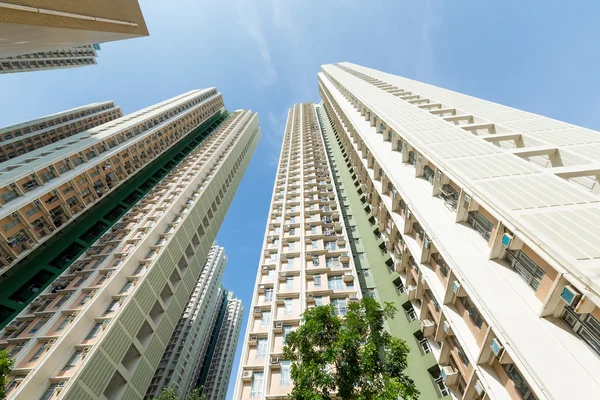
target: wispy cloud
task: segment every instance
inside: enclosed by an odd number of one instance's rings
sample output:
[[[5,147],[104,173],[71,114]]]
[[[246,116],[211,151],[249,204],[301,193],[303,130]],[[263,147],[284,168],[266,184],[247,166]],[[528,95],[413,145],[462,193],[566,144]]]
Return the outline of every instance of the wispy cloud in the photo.
[[[270,49],[264,33],[263,22],[257,6],[260,3],[250,0],[237,0],[235,3],[238,24],[244,28],[249,36],[255,43],[257,49],[264,63],[264,69],[258,74],[259,82],[263,85],[269,85],[274,84],[277,80],[278,76],[275,70],[271,56]]]
[[[434,42],[433,35],[434,31],[442,26],[445,8],[443,0],[428,0],[421,3],[423,9],[421,34],[419,40],[419,50],[417,56],[417,64],[419,67],[417,71],[417,77],[426,81],[431,81],[435,79],[434,62]]]

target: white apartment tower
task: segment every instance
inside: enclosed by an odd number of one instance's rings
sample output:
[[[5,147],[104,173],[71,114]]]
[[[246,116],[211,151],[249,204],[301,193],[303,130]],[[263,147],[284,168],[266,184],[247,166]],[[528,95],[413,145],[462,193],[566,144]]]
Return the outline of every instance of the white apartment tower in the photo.
[[[241,300],[237,299],[233,296],[233,292],[228,291],[224,299],[221,312],[214,330],[211,346],[214,344],[214,349],[211,348],[211,352],[209,356],[208,372],[205,381],[198,386],[203,386],[203,393],[208,400],[225,400],[230,379],[243,317],[243,306]]]
[[[95,190],[82,198],[77,186],[99,181],[97,188],[106,197],[119,186],[130,185],[133,191],[128,203],[112,204],[119,212],[102,212],[105,222],[99,236],[83,253],[68,261],[68,266],[47,288],[39,290],[36,297],[1,331],[0,346],[16,361],[8,379],[8,399],[142,400],[199,279],[217,233],[261,135],[257,114],[241,109],[229,114],[224,108],[220,94],[213,88],[193,91],[82,133],[73,144],[68,138],[58,142],[49,149],[38,149],[26,155],[34,160],[25,168],[22,156],[5,162],[15,164],[16,168],[2,174],[1,180],[7,184],[22,179],[36,180],[38,186],[27,192],[20,190],[18,199],[8,203],[8,208],[18,209],[38,199],[46,211],[45,196],[56,191],[61,206],[63,189],[71,188],[84,208],[98,200]],[[55,163],[64,163],[71,159],[71,169],[39,182],[37,173]],[[139,180],[126,178],[138,171]]]
[[[160,393],[163,388],[174,386],[183,397],[195,388],[199,373],[198,363],[202,361],[209,345],[212,331],[217,320],[219,310],[223,297],[223,291],[220,286],[227,259],[224,248],[213,244],[192,293],[171,337],[146,394],[146,398],[152,398]]]
[[[359,300],[361,293],[358,286],[356,273],[338,200],[332,181],[332,171],[324,147],[324,142],[314,103],[296,104],[289,112],[258,269],[249,321],[243,338],[244,343],[234,396],[235,400],[255,398],[259,399],[284,398],[291,389],[290,362],[282,358],[282,350],[285,337],[289,332],[297,328],[303,312],[310,306],[332,304],[339,315],[346,314],[348,302]]]
[[[323,104],[339,142],[366,198],[393,262],[393,275],[402,281],[398,285],[420,321],[421,333],[440,366],[441,376],[455,398],[466,400],[503,399],[593,399],[600,393],[600,189],[600,133],[552,119],[350,63],[324,65],[317,78]],[[261,396],[270,395],[268,365],[250,368],[249,342],[242,359],[241,373],[259,371],[267,386]],[[253,397],[251,389],[259,390],[250,374],[248,383],[240,383],[236,399]],[[261,333],[251,319],[249,341]],[[258,308],[261,298],[257,293],[254,301]]]

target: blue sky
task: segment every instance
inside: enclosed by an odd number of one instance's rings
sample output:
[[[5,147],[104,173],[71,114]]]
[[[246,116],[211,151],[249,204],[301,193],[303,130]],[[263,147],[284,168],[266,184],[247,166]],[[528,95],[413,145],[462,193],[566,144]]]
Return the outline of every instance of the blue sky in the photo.
[[[223,283],[243,300],[245,308],[244,330],[250,305],[287,110],[295,103],[318,100],[316,75],[322,64],[349,61],[437,85],[594,129],[600,129],[600,54],[597,43],[600,33],[597,17],[600,5],[597,1],[531,1],[401,0],[357,2],[350,0],[231,0],[142,0],[141,4],[151,37],[104,44],[96,67],[4,75],[0,76],[0,127],[95,101],[114,100],[128,113],[192,89],[215,86],[222,92],[228,109],[249,108],[259,113],[263,137],[218,236],[219,243],[225,246],[229,259]],[[240,341],[233,373],[235,379],[242,341]],[[233,396],[233,378],[228,398]]]

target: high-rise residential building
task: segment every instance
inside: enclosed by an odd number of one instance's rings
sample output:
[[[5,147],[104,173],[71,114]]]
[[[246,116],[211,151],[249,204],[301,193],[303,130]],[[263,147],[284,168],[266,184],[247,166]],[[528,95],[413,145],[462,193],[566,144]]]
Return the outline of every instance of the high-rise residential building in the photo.
[[[92,45],[86,45],[62,49],[56,49],[49,51],[23,54],[10,57],[0,57],[0,74],[65,68],[70,68],[96,64],[97,50],[100,50],[100,45],[94,44]]]
[[[121,109],[111,101],[107,102],[95,103],[21,123],[6,127],[0,129],[0,163],[5,161],[79,133],[123,116]],[[3,199],[3,204],[8,203],[12,194],[8,193],[9,198]]]
[[[200,370],[197,365],[204,357],[209,347],[211,335],[218,318],[218,312],[224,296],[221,281],[227,260],[223,247],[213,245],[205,262],[200,276],[171,337],[146,394],[146,398],[151,399],[160,393],[164,387],[175,387],[183,398],[196,386]]]
[[[49,2],[42,0],[1,0],[0,8],[0,59],[22,55],[30,55],[29,63],[38,64],[42,61],[36,61],[36,54],[45,53],[44,65],[54,65],[53,61],[47,59],[49,53],[73,51],[77,47],[125,39],[148,36],[148,31],[137,0],[105,0],[100,2],[91,0],[66,0]],[[57,58],[54,54],[49,58]]]
[[[189,92],[28,152],[0,164],[0,269],[0,327],[13,318],[49,284],[81,255],[91,251],[92,244],[177,164],[173,157],[183,157],[208,134],[205,130],[212,129],[226,117],[222,96],[213,88]],[[46,127],[58,121],[51,119],[42,121],[38,127]],[[83,125],[90,122],[79,121],[74,125]],[[61,121],[70,117],[60,116]]]
[[[90,205],[81,194],[80,186],[96,185],[86,194],[110,199],[109,203],[90,210],[84,219],[91,219],[91,228],[74,223],[60,240],[80,246],[77,251],[46,251],[38,256],[42,261],[46,252],[53,259],[58,252],[61,262],[52,268],[60,275],[44,290],[45,281],[52,272],[46,264],[34,276],[37,282],[36,297],[1,332],[0,347],[5,348],[16,363],[9,376],[8,399],[139,399],[143,398],[200,276],[214,239],[261,135],[257,115],[244,109],[228,114],[216,89],[194,91],[88,131],[71,145],[68,138],[56,143],[42,155],[33,151],[27,156],[40,158],[31,162],[29,172],[36,171],[49,161],[45,157],[51,154],[55,163],[68,157],[82,158],[78,164],[72,160],[74,170],[47,181],[40,180],[37,188],[21,196],[29,196],[22,204],[56,190],[59,203],[67,216],[68,205],[63,205],[63,191],[68,188],[74,191],[81,206]],[[111,199],[108,191],[115,190],[115,186],[128,187],[129,193],[124,192]],[[50,202],[38,198],[44,216]],[[72,186],[63,187],[73,179]]]
[[[281,398],[291,391],[290,362],[282,358],[283,343],[287,334],[298,327],[303,313],[309,306],[331,304],[338,315],[346,315],[348,303],[359,299],[361,295],[353,259],[351,255],[345,223],[342,218],[339,200],[334,187],[331,164],[326,154],[324,141],[314,103],[296,104],[289,112],[257,274],[250,316],[245,335],[234,399],[267,398]]]
[[[197,386],[203,388],[202,394],[206,396],[207,400],[224,400],[226,396],[234,360],[243,317],[243,306],[241,300],[235,298],[233,292],[225,290],[226,293],[220,306],[219,311],[218,318],[214,326],[208,351],[207,351],[202,364],[198,381]]]
[[[425,382],[423,372],[431,373],[429,385],[436,383],[438,393],[424,397],[429,399],[449,395],[463,400],[504,399],[551,399],[592,398],[600,389],[600,282],[597,272],[600,266],[600,209],[598,156],[600,152],[600,133],[591,130],[350,63],[325,65],[317,77],[323,104],[318,110],[331,160],[337,160],[336,188],[343,187],[342,203],[351,233],[360,240],[354,255],[368,266],[359,276],[365,293],[385,301],[395,296],[402,311],[389,325],[391,332],[405,339],[414,350],[409,359],[409,373],[418,382]],[[239,386],[236,399],[263,398],[273,393],[257,383],[248,364],[248,345],[242,359],[242,377],[249,380]],[[258,370],[260,380],[268,380],[269,373]],[[429,392],[425,383],[418,388]]]

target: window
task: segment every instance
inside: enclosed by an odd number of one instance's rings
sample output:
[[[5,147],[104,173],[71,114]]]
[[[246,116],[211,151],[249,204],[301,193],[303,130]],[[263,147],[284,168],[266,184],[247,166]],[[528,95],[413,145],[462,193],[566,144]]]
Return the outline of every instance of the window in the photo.
[[[577,314],[571,307],[566,307],[562,318],[565,322],[573,331],[581,339],[600,357],[600,321],[590,314]]]
[[[311,245],[313,249],[317,248],[318,246],[318,241],[316,240],[311,240]]]
[[[295,235],[295,228],[290,228],[289,233],[290,237],[291,236]]]
[[[260,326],[262,327],[266,327],[269,326],[271,319],[271,311],[263,311],[261,314],[261,322]]]
[[[57,332],[61,331],[71,322],[69,317],[67,317],[63,319],[56,329]]]
[[[523,400],[536,400],[535,396],[528,385],[525,380],[517,369],[513,364],[503,364],[502,366],[509,377],[513,381],[515,388],[521,396]]]
[[[82,298],[78,304],[77,305],[77,306],[81,306],[85,305],[85,304],[91,297],[89,292],[87,292]]]
[[[116,311],[119,307],[119,302],[116,300],[115,300],[109,305],[110,306],[106,309],[105,314],[113,313],[112,312]]]
[[[341,316],[342,316],[346,315],[347,311],[347,306],[346,299],[342,298],[335,298],[331,300],[331,303],[334,308],[334,315]]]
[[[45,324],[47,320],[44,318],[42,319],[40,319],[29,331],[30,334],[34,334],[35,333]]]
[[[481,329],[483,323],[483,319],[480,313],[472,302],[468,297],[460,297],[459,300],[464,307],[468,311],[470,319],[473,323],[475,325],[480,329]]]
[[[267,338],[259,338],[257,342],[256,359],[262,359],[266,358],[267,350]]]
[[[85,340],[90,340],[95,339],[98,335],[102,328],[102,323],[96,323],[86,337]]]
[[[40,400],[48,400],[53,398],[57,387],[57,385],[55,384],[53,384],[49,386],[49,387],[40,398]]]
[[[40,347],[39,347],[37,351],[34,354],[29,360],[28,362],[32,362],[36,361],[47,351],[48,347],[49,346],[45,343]]]
[[[338,266],[339,262],[337,257],[330,257],[326,258],[326,267],[329,268],[333,268]]]
[[[284,315],[288,315],[292,314],[292,299],[290,298],[286,299],[284,299]]]
[[[437,253],[433,253],[431,257],[437,265],[440,272],[445,278],[446,276],[447,278],[449,269],[447,264],[443,258]]]
[[[264,377],[264,373],[262,372],[254,372],[252,376],[251,388],[250,393],[250,398],[260,398],[262,397],[262,393]]]
[[[359,252],[358,254],[358,258],[361,260],[364,260],[365,258],[365,254],[363,252]]]
[[[292,277],[286,277],[286,289],[288,290],[292,290],[294,286],[294,278]]]
[[[290,334],[292,330],[292,326],[290,325],[284,325],[282,329],[283,331],[283,336],[284,342],[289,332]]]
[[[343,290],[344,288],[343,281],[341,276],[333,276],[328,278],[328,289],[333,290]]]
[[[274,269],[270,269],[268,272],[268,276],[267,280],[269,281],[273,281],[275,279],[276,271]]]
[[[317,228],[314,226],[312,226],[311,229],[311,234],[316,234],[317,232]]]
[[[129,290],[133,285],[134,284],[130,281],[128,281],[122,288],[120,292],[121,293],[125,293],[129,291]]]
[[[314,287],[321,287],[322,284],[321,277],[320,275],[314,275],[313,277],[314,283]]]
[[[281,369],[280,372],[280,386],[289,386],[291,383],[291,379],[290,372],[291,362],[287,360],[285,361],[281,361],[280,364]]]
[[[522,251],[516,249],[515,251],[507,249],[505,259],[515,271],[532,289],[537,290],[545,274],[543,270],[529,257]]]
[[[467,222],[487,241],[489,241],[493,228],[493,224],[488,220],[478,211],[469,211]]]
[[[323,304],[323,297],[321,296],[315,296],[314,298],[315,302],[315,306],[322,306]]]
[[[288,268],[294,268],[294,258],[288,258],[288,264],[287,262]],[[293,247],[290,247],[290,251],[292,248]]]
[[[454,335],[450,336],[450,337],[452,341],[455,348],[457,349],[458,355],[461,360],[466,367],[468,367],[470,363],[462,347],[458,341],[458,340]]]
[[[273,288],[267,288],[265,289],[264,302],[271,302],[273,298]]]
[[[73,369],[81,359],[82,357],[82,352],[83,351],[80,350],[76,351],[63,368],[62,371],[67,371]]]

